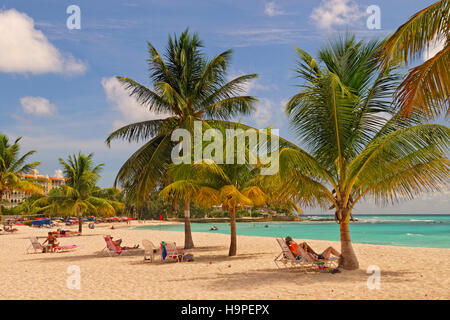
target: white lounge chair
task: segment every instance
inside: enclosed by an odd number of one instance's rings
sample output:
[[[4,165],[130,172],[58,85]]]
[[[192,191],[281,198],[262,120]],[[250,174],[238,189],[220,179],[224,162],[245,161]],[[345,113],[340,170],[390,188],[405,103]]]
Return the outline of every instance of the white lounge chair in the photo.
[[[27,253],[30,253],[30,249],[34,249],[34,253],[38,253],[36,252],[42,253],[45,247],[38,241],[37,237],[30,237],[31,244],[30,245],[27,249]]]
[[[316,270],[323,270],[329,268],[336,268],[338,265],[339,258],[334,256],[329,258],[330,259],[323,259],[319,261],[317,261],[312,258],[308,254],[303,248],[299,247],[299,252],[302,260],[306,263],[316,266]]]
[[[154,244],[150,241],[145,239],[141,242],[143,243],[144,251],[144,261],[149,261],[153,263],[155,260],[155,254],[158,250]]]
[[[173,259],[177,261],[177,262],[181,262],[182,261],[183,253],[180,249],[179,251],[178,249],[175,242],[164,242],[167,253],[167,255],[165,259],[162,259],[165,261],[169,259]],[[163,242],[160,243],[161,251],[162,253],[163,251]]]
[[[334,267],[337,267],[337,262],[339,258],[335,257],[332,257],[329,259],[317,261],[313,259],[300,247],[298,249],[300,254],[300,258],[293,255],[289,248],[284,239],[280,238],[276,239],[282,250],[282,252],[273,260],[279,269],[281,265],[287,268],[289,263],[292,266],[299,266],[307,268],[311,268],[314,267],[316,271],[323,269]]]
[[[301,266],[305,266],[309,265],[309,263],[305,264],[305,261],[302,259],[297,259],[293,254],[286,243],[282,238],[276,238],[276,240],[280,246],[282,250],[280,254],[275,257],[274,261],[278,268],[291,266],[292,267]]]

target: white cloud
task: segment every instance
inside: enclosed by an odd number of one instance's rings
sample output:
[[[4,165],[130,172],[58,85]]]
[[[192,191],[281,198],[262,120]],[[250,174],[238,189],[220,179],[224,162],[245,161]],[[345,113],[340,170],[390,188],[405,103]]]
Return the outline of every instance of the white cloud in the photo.
[[[366,15],[366,13],[360,9],[357,3],[353,0],[322,0],[322,1],[319,7],[314,8],[310,16],[317,26],[323,29],[330,29],[334,26],[348,25],[356,22],[362,17]]]
[[[49,73],[78,74],[84,73],[86,69],[86,65],[69,54],[64,55],[55,47],[50,43],[42,31],[35,29],[35,24],[33,19],[27,15],[11,8],[10,10],[0,11],[0,47],[3,48],[0,52],[0,72],[13,73],[27,73],[38,74]]]
[[[273,1],[266,4],[265,7],[264,13],[267,15],[272,17],[273,16],[283,15],[285,13],[280,9],[278,8],[277,4]]]
[[[255,123],[258,128],[262,128],[266,127],[269,123],[273,125],[273,116],[274,118],[273,109],[273,105],[272,101],[266,98],[261,98],[258,103],[257,102],[255,113],[254,111],[253,119]]]
[[[433,57],[440,51],[444,48],[446,41],[445,37],[436,37],[429,45],[429,47],[425,49],[423,56],[423,61],[426,61]]]
[[[37,97],[27,96],[20,99],[21,106],[25,113],[34,115],[39,116],[52,116],[57,114],[57,107],[50,103],[48,99],[41,97]]]
[[[56,169],[54,172],[54,173],[53,177],[61,179],[64,178],[63,171],[59,169]]]
[[[134,97],[130,97],[129,94],[119,81],[113,77],[108,78],[103,78],[101,82],[106,95],[107,100],[109,101],[115,110],[119,112],[121,119],[115,120],[113,124],[114,128],[118,128],[124,125],[136,122],[154,119],[159,119],[167,117],[167,114],[160,114],[150,111],[136,101]]]

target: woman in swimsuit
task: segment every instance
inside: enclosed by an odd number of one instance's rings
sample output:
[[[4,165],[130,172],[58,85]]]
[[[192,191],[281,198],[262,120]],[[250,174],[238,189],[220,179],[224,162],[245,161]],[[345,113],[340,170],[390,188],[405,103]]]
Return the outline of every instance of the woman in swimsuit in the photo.
[[[48,236],[45,241],[44,241],[42,245],[44,245],[47,241],[48,243],[48,247],[49,245],[52,251],[54,248],[59,246],[59,242],[58,242],[56,237],[54,236],[52,232],[48,232]]]
[[[305,242],[298,244],[297,244],[293,241],[291,237],[287,236],[285,240],[291,251],[297,258],[300,254],[297,247],[301,247],[310,257],[316,261],[321,260],[326,260],[330,259],[331,255],[333,255],[337,257],[341,257],[341,253],[332,247],[331,246],[326,249],[320,254],[317,253]]]

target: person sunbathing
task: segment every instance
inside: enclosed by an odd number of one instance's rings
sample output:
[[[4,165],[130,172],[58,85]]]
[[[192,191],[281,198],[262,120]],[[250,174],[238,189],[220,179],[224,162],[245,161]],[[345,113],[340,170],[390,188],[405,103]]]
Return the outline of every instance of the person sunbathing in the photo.
[[[285,238],[286,243],[295,257],[299,260],[301,259],[300,251],[299,247],[300,247],[315,261],[326,260],[330,259],[331,255],[333,255],[337,257],[341,257],[341,253],[332,247],[331,246],[326,249],[321,253],[319,254],[314,251],[311,246],[305,242],[298,244],[289,236]]]
[[[80,232],[67,230],[59,229],[55,232],[56,235],[63,236],[75,235],[79,235],[79,233]]]
[[[4,231],[9,232],[15,232],[19,230],[17,228],[13,228],[9,226],[5,226],[4,229]]]
[[[136,249],[139,248],[139,244],[136,245],[132,247],[125,246],[121,246],[122,240],[122,239],[113,240],[113,237],[111,236],[107,236],[111,239],[112,243],[113,243],[118,247],[122,248],[124,250],[132,249]]]
[[[58,242],[56,237],[54,236],[52,232],[48,232],[48,236],[44,242],[42,243],[43,247],[45,243],[48,243],[48,246],[51,248],[52,252],[54,248],[59,246],[59,242]]]

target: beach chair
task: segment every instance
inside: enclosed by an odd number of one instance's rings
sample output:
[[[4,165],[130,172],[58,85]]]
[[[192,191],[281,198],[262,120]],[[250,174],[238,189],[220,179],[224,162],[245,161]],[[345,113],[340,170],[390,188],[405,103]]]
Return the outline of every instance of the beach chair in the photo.
[[[142,251],[141,249],[137,248],[124,249],[124,248],[115,244],[110,237],[104,235],[104,239],[106,243],[106,247],[102,250],[102,252],[106,251],[111,257],[114,256],[125,255],[130,254],[133,252]]]
[[[182,261],[183,253],[182,251],[178,249],[175,242],[161,242],[160,244],[162,255],[164,252],[164,246],[166,251],[166,255],[165,259],[163,256],[163,261],[166,261],[171,259],[180,262]]]
[[[300,255],[300,259],[296,258],[290,250],[284,239],[280,238],[276,239],[283,251],[273,260],[279,269],[281,265],[287,268],[289,263],[292,266],[300,266],[306,268],[313,268],[317,271],[326,271],[328,268],[337,267],[338,257],[331,257],[330,259],[317,261],[313,259],[300,247],[298,248]]]
[[[299,247],[299,251],[301,258],[304,262],[304,263],[309,264],[316,267],[316,271],[325,271],[330,268],[337,268],[339,258],[337,257],[331,257],[328,259],[317,261],[311,258],[303,248]]]
[[[144,261],[148,261],[153,262],[155,261],[155,254],[158,250],[157,247],[150,241],[145,239],[141,242],[143,243],[144,251]]]
[[[306,266],[305,261],[302,259],[297,259],[293,254],[286,243],[284,239],[280,238],[276,238],[276,240],[280,246],[282,250],[280,254],[275,257],[274,261],[277,267],[280,268],[284,267],[286,268],[290,266],[292,267],[301,266],[303,267]]]
[[[38,253],[36,252],[42,253],[45,247],[38,241],[37,237],[30,237],[31,244],[30,245],[27,249],[27,253],[30,253],[30,249],[34,249],[34,253]]]

